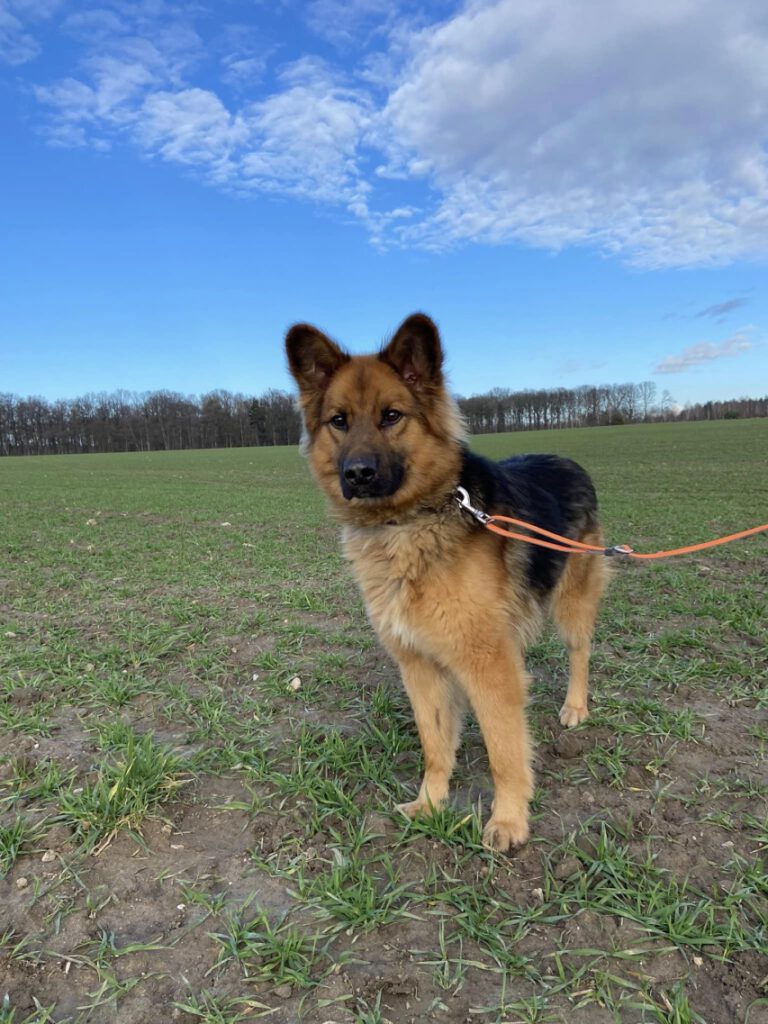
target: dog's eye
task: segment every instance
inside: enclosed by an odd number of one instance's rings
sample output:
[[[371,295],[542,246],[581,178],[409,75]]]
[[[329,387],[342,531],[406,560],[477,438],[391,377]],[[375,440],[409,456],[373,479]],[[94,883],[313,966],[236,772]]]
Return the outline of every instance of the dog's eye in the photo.
[[[402,418],[402,414],[400,411],[393,409],[386,409],[382,414],[381,422],[383,426],[390,426],[398,422]]]
[[[330,418],[329,422],[336,430],[346,430],[348,425],[346,415],[342,413],[338,413]]]

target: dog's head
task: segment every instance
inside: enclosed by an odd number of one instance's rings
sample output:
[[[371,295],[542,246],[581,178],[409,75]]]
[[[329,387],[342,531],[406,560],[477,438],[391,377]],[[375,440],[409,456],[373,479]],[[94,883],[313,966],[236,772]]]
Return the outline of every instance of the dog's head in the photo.
[[[296,324],[287,332],[286,347],[290,368],[299,388],[307,448],[313,473],[347,522],[370,523],[386,520],[387,515],[428,503],[453,484],[458,471],[461,422],[454,403],[446,391],[442,369],[443,355],[438,330],[429,317],[416,313],[404,321],[391,340],[377,355],[351,356],[311,324]]]

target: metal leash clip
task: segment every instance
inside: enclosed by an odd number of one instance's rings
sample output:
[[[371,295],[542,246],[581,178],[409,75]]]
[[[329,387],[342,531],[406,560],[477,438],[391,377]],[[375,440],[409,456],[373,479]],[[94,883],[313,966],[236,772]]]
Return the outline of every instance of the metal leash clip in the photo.
[[[467,490],[462,487],[456,487],[454,494],[461,508],[468,512],[473,518],[485,526],[492,521],[493,517],[472,505]]]
[[[604,553],[607,556],[628,556],[634,554],[634,550],[628,545],[618,544],[620,545],[614,545],[610,547],[606,547]]]

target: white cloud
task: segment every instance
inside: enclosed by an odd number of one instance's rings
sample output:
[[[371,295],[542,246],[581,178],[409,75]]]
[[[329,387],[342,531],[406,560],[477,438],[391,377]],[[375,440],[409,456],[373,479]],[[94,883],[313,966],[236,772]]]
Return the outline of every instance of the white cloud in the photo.
[[[266,68],[266,57],[240,57],[233,54],[227,54],[222,60],[225,70],[223,78],[229,85],[252,85],[261,79]]]
[[[282,69],[279,88],[261,101],[246,103],[232,112],[214,91],[197,87],[170,88],[169,75],[154,44],[133,38],[129,49],[122,40],[118,51],[135,59],[107,54],[84,61],[88,82],[70,78],[36,90],[37,97],[55,111],[50,137],[58,145],[83,145],[124,133],[146,153],[199,170],[208,181],[238,193],[287,194],[317,202],[340,205],[368,225],[374,235],[380,235],[384,224],[409,215],[402,207],[380,216],[369,211],[368,198],[371,188],[361,170],[361,147],[374,113],[369,99],[350,89],[326,64],[313,58],[293,62]]]
[[[397,5],[390,0],[312,0],[306,6],[306,14],[308,25],[313,31],[341,48],[347,48],[356,45],[360,36],[386,32],[386,22],[398,16]]]
[[[114,11],[102,9],[92,9],[74,13],[67,16],[62,23],[62,28],[64,32],[80,40],[90,43],[101,44],[111,42],[126,30],[126,25]]]
[[[62,29],[85,46],[85,52],[79,62],[78,77],[66,77],[46,86],[36,86],[33,93],[53,112],[45,129],[53,143],[59,145],[90,145],[100,148],[108,146],[115,135],[125,131],[141,145],[160,150],[158,143],[158,112],[169,88],[182,94],[187,91],[181,85],[199,57],[202,42],[194,29],[179,19],[179,11],[161,1],[157,4],[114,5],[117,10],[93,9],[71,14],[64,19]],[[176,150],[169,140],[169,152],[178,152],[181,162],[192,162],[180,156],[184,147],[177,138]],[[184,135],[184,119],[189,120],[190,111],[181,109],[179,135]],[[155,105],[147,100],[153,95],[157,97]],[[153,32],[141,34],[151,25]]]
[[[25,31],[23,24],[4,4],[0,9],[0,59],[12,65],[22,64],[34,58],[39,53],[39,48],[34,36]]]
[[[768,28],[761,0],[741,0],[724,6],[716,0],[654,0],[640,5],[631,0],[502,0],[472,3],[464,13],[419,38],[410,67],[387,103],[386,115],[391,126],[392,159],[431,180],[443,195],[434,214],[410,232],[410,240],[437,246],[468,239],[500,242],[515,239],[550,248],[586,242],[647,267],[721,262],[766,252],[768,236],[768,162],[764,148],[768,137]]]
[[[135,131],[140,141],[148,150],[158,152],[165,160],[194,165],[204,165],[226,182],[229,176],[229,163],[233,150],[247,138],[248,130],[242,119],[231,115],[217,97],[209,91],[194,88],[175,92],[153,92],[147,96],[137,118]]]
[[[96,108],[95,112],[96,116],[121,122],[130,119],[130,106],[148,87],[162,82],[163,78],[152,70],[153,60],[129,60],[108,56],[94,58],[88,63],[95,83]]]
[[[768,255],[768,25],[762,0],[530,0],[473,0],[443,22],[417,28],[380,0],[314,0],[302,10],[310,25],[359,62],[343,71],[311,56],[287,63],[267,90],[267,62],[283,52],[247,24],[217,25],[211,40],[202,40],[193,26],[201,9],[163,0],[111,0],[108,6],[75,12],[63,24],[86,50],[67,78],[37,87],[36,94],[54,114],[48,131],[56,144],[105,145],[121,133],[142,150],[199,170],[206,179],[240,194],[282,194],[342,208],[363,223],[376,243],[440,249],[467,242],[520,243],[554,250],[585,244],[644,268],[714,264]],[[19,60],[36,45],[16,15]],[[221,82],[211,80],[211,53]],[[235,104],[221,84],[236,87]]]
[[[160,84],[161,80],[148,66],[139,62],[132,62],[109,56],[93,57],[88,63],[91,84],[78,79],[69,78],[60,80],[51,86],[35,88],[35,95],[43,103],[53,109],[54,115],[46,130],[54,144],[75,146],[92,145],[102,149],[112,133],[134,125],[138,116],[138,108],[148,88]]]
[[[209,55],[215,54],[222,66],[222,81],[228,85],[242,91],[253,90],[260,86],[270,58],[278,47],[253,25],[238,23],[223,24],[207,43],[206,50]]]
[[[249,109],[254,132],[253,146],[243,157],[242,174],[249,187],[284,192],[331,203],[363,204],[370,189],[360,170],[359,149],[370,123],[372,111],[366,97],[347,88],[320,62],[305,60],[294,64],[284,70],[282,77],[285,87]]]
[[[8,0],[0,0],[0,62],[5,62],[13,66],[22,65],[36,58],[40,52],[40,47],[31,29],[34,23],[46,20],[52,16],[61,5],[63,0]]]
[[[661,374],[669,374],[683,372],[693,367],[726,357],[733,357],[741,355],[752,349],[755,345],[742,333],[738,333],[720,344],[716,344],[709,341],[700,342],[685,349],[678,355],[667,356],[655,367],[654,372]]]

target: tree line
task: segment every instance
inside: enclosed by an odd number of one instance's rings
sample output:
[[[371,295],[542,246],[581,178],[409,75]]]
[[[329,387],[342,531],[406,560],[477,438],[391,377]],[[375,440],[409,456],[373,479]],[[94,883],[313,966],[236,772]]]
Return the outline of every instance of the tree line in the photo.
[[[665,392],[660,403],[656,405],[656,384],[649,381],[638,384],[622,384],[514,391],[498,387],[487,393],[460,400],[460,405],[471,433],[486,433],[538,429],[557,429],[582,426],[617,425],[665,417],[674,408],[674,401],[669,393]]]
[[[292,395],[278,390],[269,390],[258,397],[218,390],[196,398],[165,390],[139,394],[122,391],[106,394],[91,394],[70,400],[49,401],[42,398],[0,394],[0,455],[143,451],[297,444],[301,434],[301,420]],[[667,390],[658,397],[655,382],[515,391],[497,387],[485,394],[457,398],[471,434],[681,420],[768,417],[768,397],[691,404],[681,410]]]
[[[0,394],[0,455],[29,454],[100,453],[297,444],[301,433],[300,418],[292,395],[272,389],[257,397],[215,390],[198,398],[164,390],[139,394],[124,391],[87,395],[71,400],[48,401],[38,397],[21,398],[10,394]]]
[[[691,404],[681,408],[666,389],[659,395],[654,381],[644,381],[638,384],[583,385],[572,389],[560,388],[514,391],[497,387],[485,394],[458,399],[471,434],[525,430],[632,424],[642,422],[760,417],[768,416],[768,396],[754,399],[747,398]]]

